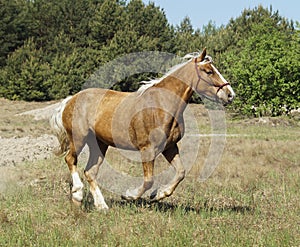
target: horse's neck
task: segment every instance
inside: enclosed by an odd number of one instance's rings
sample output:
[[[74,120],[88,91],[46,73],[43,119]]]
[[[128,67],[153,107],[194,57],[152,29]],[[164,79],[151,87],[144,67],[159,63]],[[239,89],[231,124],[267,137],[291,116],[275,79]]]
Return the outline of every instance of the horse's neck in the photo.
[[[185,102],[188,103],[188,102],[192,95],[193,91],[191,87],[179,79],[171,75],[162,80],[162,81],[154,86],[157,89],[163,89],[166,94],[175,95]]]
[[[171,93],[169,94],[174,94],[181,98],[184,102],[188,103],[193,94],[192,83],[195,79],[196,80],[194,71],[193,70],[193,66],[191,66],[191,63],[189,63],[180,68],[162,80],[162,81],[155,85],[156,88],[159,88],[167,90]]]
[[[152,97],[156,99],[157,104],[171,114],[177,119],[181,119],[189,101],[193,93],[193,91],[191,87],[177,78],[172,76],[168,76],[158,83],[159,84],[154,85],[151,91],[153,92]]]

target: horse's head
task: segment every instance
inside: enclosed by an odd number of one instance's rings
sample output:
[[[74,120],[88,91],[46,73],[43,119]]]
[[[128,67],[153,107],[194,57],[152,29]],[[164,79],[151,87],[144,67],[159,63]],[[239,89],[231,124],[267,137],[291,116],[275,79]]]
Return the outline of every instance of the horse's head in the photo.
[[[194,83],[193,87],[196,92],[211,100],[220,102],[224,104],[227,104],[232,102],[235,96],[235,94],[232,88],[228,82],[224,78],[212,63],[213,62],[211,57],[206,55],[206,48],[204,48],[201,54],[191,62],[194,63],[195,69],[197,75],[197,79]]]

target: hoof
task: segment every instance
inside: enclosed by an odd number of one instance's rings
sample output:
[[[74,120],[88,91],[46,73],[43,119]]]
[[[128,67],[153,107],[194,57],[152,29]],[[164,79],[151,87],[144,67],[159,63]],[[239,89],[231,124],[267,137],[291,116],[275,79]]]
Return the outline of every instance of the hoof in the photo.
[[[154,190],[150,195],[150,201],[153,202],[159,201],[165,198],[170,196],[172,193],[168,187],[164,188],[162,188]]]
[[[107,213],[109,211],[109,207],[105,204],[100,204],[102,205],[95,205],[96,210],[103,213]]]
[[[158,200],[156,198],[157,196],[158,189],[155,189],[150,195],[150,201],[154,202]]]
[[[72,192],[72,200],[74,200],[80,202],[83,200],[83,191],[82,190],[79,190]]]
[[[82,203],[82,202],[77,200],[74,198],[72,198],[73,205],[75,205],[77,207],[81,207]]]
[[[137,195],[138,190],[136,189],[133,190],[127,190],[125,194],[126,195],[121,195],[121,198],[129,201],[134,200],[136,200],[140,197],[138,196]]]

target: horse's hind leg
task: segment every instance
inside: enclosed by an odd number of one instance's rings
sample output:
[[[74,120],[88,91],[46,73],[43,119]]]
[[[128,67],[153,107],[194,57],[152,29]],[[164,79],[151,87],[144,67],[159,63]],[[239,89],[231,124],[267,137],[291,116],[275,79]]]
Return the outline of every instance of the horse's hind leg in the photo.
[[[70,143],[70,148],[65,158],[65,160],[68,165],[72,178],[72,187],[71,191],[72,195],[72,199],[75,204],[80,205],[81,202],[83,198],[83,184],[81,180],[77,171],[77,159],[79,150],[77,153],[75,146],[73,142]]]
[[[90,191],[93,196],[94,202],[95,207],[100,210],[104,209],[108,209],[108,207],[100,190],[96,180],[99,169],[104,159],[104,157],[108,147],[107,145],[99,141],[97,141],[95,137],[90,137],[90,139],[88,143],[90,154],[88,162],[84,172],[87,180],[89,183],[90,187]]]
[[[155,201],[160,200],[171,195],[174,191],[180,182],[184,179],[185,175],[185,170],[181,162],[177,145],[176,143],[174,146],[164,151],[163,154],[168,161],[175,168],[176,172],[175,176],[170,183],[155,191],[151,193],[151,199]]]

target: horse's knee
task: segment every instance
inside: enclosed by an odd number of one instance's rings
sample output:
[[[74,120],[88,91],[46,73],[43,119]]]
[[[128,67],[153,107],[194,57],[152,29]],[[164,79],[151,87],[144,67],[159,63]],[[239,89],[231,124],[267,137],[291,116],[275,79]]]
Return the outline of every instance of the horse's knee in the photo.
[[[98,174],[98,167],[96,166],[94,166],[89,169],[84,171],[84,175],[85,175],[87,181],[90,183],[96,180],[96,178]]]

